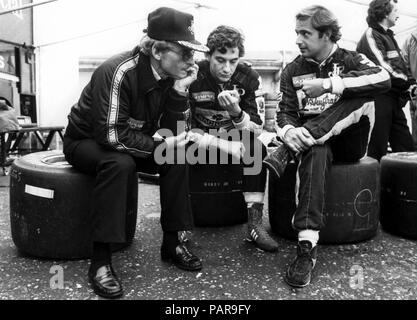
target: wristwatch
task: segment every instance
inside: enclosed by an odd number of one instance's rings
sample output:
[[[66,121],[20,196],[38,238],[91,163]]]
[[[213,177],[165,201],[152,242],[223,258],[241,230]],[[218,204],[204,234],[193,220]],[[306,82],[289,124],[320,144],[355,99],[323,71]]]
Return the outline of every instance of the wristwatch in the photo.
[[[331,80],[329,78],[325,78],[322,83],[322,87],[325,92],[330,92],[332,85]]]

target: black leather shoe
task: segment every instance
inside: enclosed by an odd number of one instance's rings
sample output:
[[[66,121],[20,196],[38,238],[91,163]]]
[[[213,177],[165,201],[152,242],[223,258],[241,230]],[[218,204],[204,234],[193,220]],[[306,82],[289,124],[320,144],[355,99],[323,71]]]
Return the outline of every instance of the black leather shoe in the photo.
[[[123,296],[123,291],[122,286],[113,269],[110,265],[106,265],[101,267],[94,273],[89,270],[88,274],[89,280],[92,285],[94,292],[98,295],[102,297],[110,299],[114,299]]]
[[[167,250],[163,245],[161,248],[161,257],[163,261],[172,262],[176,266],[181,269],[189,271],[198,271],[202,269],[202,264],[200,259],[192,253],[189,250],[184,244],[179,244],[175,249],[175,251],[171,251]]]

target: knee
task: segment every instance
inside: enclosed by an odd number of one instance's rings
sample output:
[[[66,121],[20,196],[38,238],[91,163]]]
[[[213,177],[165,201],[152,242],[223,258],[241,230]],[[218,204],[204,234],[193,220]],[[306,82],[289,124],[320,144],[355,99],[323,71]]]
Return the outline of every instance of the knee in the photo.
[[[317,157],[323,159],[331,160],[332,156],[332,151],[331,153],[330,145],[327,143],[319,145],[314,145],[306,151],[303,154],[303,158],[306,156],[310,156]]]
[[[132,156],[122,153],[115,153],[110,156],[100,161],[98,170],[108,170],[115,174],[130,174],[136,172],[136,164]]]
[[[321,144],[319,145],[314,145],[308,150],[307,151],[307,152],[311,152],[319,154],[325,153],[326,152],[328,148],[327,144]]]

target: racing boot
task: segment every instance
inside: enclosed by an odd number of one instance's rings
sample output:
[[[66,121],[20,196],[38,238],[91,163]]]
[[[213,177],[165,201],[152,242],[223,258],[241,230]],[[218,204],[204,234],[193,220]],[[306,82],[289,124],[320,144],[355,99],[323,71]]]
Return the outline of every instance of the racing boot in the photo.
[[[250,207],[248,209],[248,240],[252,242],[259,248],[265,251],[272,252],[277,251],[278,247],[277,243],[268,233],[264,227],[262,223],[263,209],[263,203],[255,203]]]

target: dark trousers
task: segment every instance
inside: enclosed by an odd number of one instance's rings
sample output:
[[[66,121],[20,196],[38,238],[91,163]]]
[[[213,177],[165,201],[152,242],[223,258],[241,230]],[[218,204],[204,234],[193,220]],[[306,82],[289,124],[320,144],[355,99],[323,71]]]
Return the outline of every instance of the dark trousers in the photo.
[[[159,172],[160,176],[161,222],[163,231],[176,231],[193,229],[193,219],[189,200],[188,173],[188,165],[163,165],[159,166],[154,162],[153,157],[148,159],[137,158],[125,153],[105,149],[92,139],[74,140],[67,136],[64,140],[64,153],[68,162],[81,172],[95,176],[95,184],[91,201],[93,219],[92,240],[96,242],[113,243],[121,243],[125,242],[126,205],[128,190],[134,183],[138,183],[136,173],[137,171],[153,174]]]
[[[403,111],[404,102],[401,102],[398,96],[389,94],[385,94],[377,97],[375,101],[375,125],[371,137],[368,150],[368,155],[378,160],[380,160],[387,152],[388,141],[393,152],[414,151],[413,140],[408,127],[405,115]]]
[[[296,190],[298,202],[297,208],[293,218],[293,227],[299,231],[308,229],[313,230],[320,230],[324,225],[323,215],[326,183],[333,161],[344,162],[356,162],[366,154],[370,130],[373,124],[374,111],[373,103],[363,99],[351,99],[347,100],[341,100],[318,116],[307,121],[303,124],[317,140],[321,141],[322,144],[314,146],[300,155],[298,165]]]

